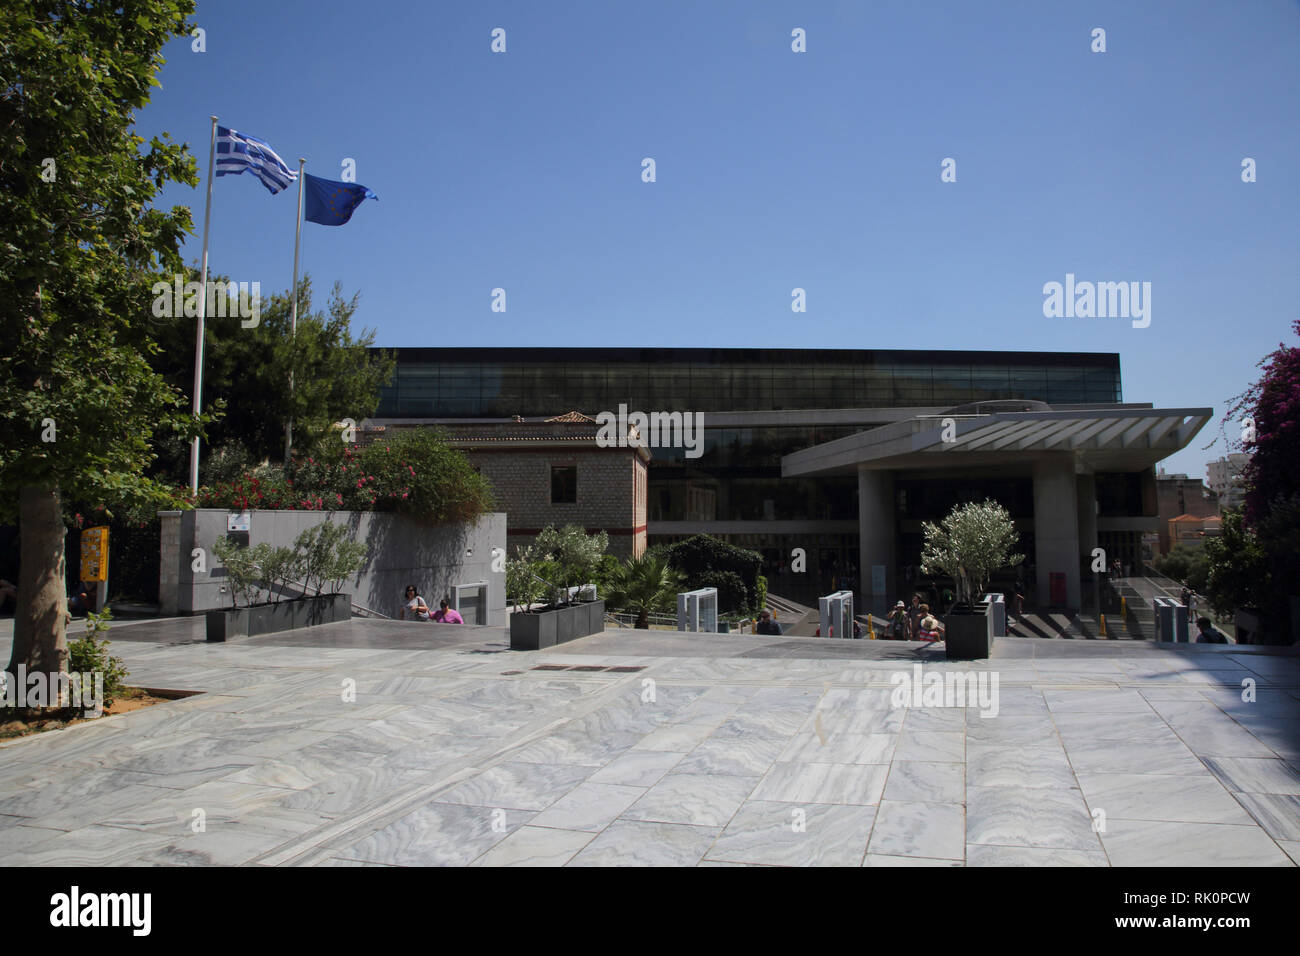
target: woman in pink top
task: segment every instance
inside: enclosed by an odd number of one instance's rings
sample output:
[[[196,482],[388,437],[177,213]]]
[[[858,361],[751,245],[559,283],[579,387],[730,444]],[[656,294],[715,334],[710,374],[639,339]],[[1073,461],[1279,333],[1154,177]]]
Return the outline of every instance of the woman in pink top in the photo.
[[[459,613],[454,609],[450,608],[446,599],[443,599],[440,603],[440,608],[432,616],[432,621],[439,623],[460,624],[464,623],[463,619]]]

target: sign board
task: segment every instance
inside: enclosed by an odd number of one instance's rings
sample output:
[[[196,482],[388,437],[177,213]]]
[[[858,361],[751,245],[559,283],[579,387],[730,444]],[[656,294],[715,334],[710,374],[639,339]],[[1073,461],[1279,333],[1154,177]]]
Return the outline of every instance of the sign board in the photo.
[[[93,527],[82,531],[81,545],[80,580],[86,582],[102,582],[107,580],[109,550],[108,545],[109,528],[105,527]]]
[[[250,517],[247,511],[228,514],[227,527],[228,532],[235,532],[239,531],[246,532],[250,531]]]

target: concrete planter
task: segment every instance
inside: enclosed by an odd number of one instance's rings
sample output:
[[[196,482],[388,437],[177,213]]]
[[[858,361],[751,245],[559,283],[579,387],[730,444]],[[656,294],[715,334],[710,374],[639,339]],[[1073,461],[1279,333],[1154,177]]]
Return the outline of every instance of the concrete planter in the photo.
[[[351,596],[347,594],[333,594],[250,607],[206,611],[206,635],[209,642],[221,642],[240,637],[248,637],[349,620],[351,616]]]
[[[598,601],[583,603],[529,613],[514,613],[510,617],[511,648],[518,650],[538,650],[604,631],[604,601]]]
[[[944,618],[944,641],[947,660],[966,660],[987,659],[990,655],[992,643],[990,631],[990,619],[986,614],[973,610],[954,610]]]

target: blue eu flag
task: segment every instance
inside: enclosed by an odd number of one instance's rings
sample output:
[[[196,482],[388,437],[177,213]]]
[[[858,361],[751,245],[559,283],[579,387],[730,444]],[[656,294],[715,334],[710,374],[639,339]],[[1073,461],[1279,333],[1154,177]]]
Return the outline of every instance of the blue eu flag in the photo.
[[[305,194],[304,199],[305,219],[322,225],[337,226],[348,222],[356,208],[367,198],[377,198],[373,191],[359,184],[327,180],[304,173]]]

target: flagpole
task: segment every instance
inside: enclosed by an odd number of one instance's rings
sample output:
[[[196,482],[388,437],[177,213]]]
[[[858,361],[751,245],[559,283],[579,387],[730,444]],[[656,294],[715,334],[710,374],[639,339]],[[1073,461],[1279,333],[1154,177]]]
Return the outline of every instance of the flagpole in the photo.
[[[193,396],[193,414],[197,417],[201,411],[202,371],[203,367],[209,246],[209,231],[218,115],[211,115],[211,128],[209,162],[204,221],[200,297],[197,326]],[[191,442],[190,485],[192,493],[197,494],[199,477],[199,454],[200,440],[196,435]]]
[[[296,327],[298,307],[298,293],[297,286],[299,270],[299,257],[301,230],[303,211],[303,198],[305,158],[299,158],[298,188],[293,277],[291,296],[291,337],[296,340]],[[286,427],[285,448],[285,464],[289,463],[291,454],[293,421],[292,416],[292,408]],[[289,382],[290,388],[290,398],[292,399],[294,380],[292,363],[293,353],[291,348],[290,358],[291,362]]]

